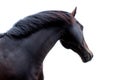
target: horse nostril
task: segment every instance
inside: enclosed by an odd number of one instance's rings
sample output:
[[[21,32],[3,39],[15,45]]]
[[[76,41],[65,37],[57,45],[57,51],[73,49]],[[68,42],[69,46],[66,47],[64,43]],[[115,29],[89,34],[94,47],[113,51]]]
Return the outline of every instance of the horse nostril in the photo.
[[[93,58],[93,54],[89,53],[88,54],[88,61],[89,61]]]
[[[91,58],[93,58],[93,53],[90,53]]]
[[[89,61],[93,58],[93,54],[89,54],[89,56],[88,61]]]

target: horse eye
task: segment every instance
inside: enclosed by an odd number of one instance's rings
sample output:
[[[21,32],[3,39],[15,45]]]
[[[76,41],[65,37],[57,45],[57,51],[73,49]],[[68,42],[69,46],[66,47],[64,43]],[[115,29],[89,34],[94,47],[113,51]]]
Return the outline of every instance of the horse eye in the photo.
[[[84,27],[83,28],[83,24],[82,26],[77,20],[76,22],[80,27],[82,31]]]
[[[84,27],[83,26],[83,25],[80,26],[81,28],[82,31]]]

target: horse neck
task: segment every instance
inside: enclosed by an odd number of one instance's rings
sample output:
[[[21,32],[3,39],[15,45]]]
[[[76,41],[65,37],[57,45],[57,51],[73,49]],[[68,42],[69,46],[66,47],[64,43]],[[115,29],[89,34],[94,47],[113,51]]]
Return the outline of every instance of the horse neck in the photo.
[[[42,29],[39,31],[33,34],[28,38],[26,38],[23,42],[22,48],[26,50],[30,55],[31,53],[31,56],[35,58],[37,61],[41,61],[42,62],[46,55],[55,44],[59,39],[61,35],[62,30],[59,28],[50,28],[46,29]]]

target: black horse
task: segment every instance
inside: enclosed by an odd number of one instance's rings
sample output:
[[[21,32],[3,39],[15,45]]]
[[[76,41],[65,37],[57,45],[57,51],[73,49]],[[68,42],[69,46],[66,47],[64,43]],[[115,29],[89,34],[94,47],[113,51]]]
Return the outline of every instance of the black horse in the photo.
[[[5,33],[0,35],[0,80],[43,80],[43,61],[45,57],[50,50],[55,44],[59,39],[60,41],[65,48],[70,49],[71,49],[77,53],[82,58],[83,62],[86,62],[92,59],[93,55],[91,51],[88,48],[83,36],[83,27],[74,17],[76,13],[76,9],[71,13],[70,13],[63,11],[46,11],[38,13],[34,15],[29,16],[17,22],[10,30]]]

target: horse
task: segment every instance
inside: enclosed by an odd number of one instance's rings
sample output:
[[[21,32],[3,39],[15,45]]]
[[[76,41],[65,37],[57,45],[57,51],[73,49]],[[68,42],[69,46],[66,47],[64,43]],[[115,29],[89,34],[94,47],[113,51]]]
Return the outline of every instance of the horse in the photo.
[[[86,43],[83,34],[83,25],[78,22],[75,17],[76,12],[77,8],[76,8],[70,13],[65,11],[59,10],[52,10],[44,11],[34,14],[28,16],[22,19],[15,23],[11,29],[7,31],[3,34],[0,34],[0,80],[44,80],[43,69],[43,62],[45,58],[48,53],[58,40],[60,40],[61,44],[67,49],[71,49],[80,56],[83,62],[87,62],[91,60],[93,56],[92,52],[91,52]]]

